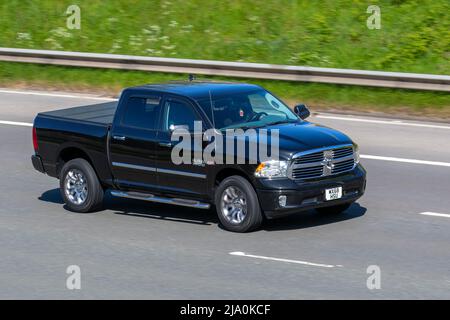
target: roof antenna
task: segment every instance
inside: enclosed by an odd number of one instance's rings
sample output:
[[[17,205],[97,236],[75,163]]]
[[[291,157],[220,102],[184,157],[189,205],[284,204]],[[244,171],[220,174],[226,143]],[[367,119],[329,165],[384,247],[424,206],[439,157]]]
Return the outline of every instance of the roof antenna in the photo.
[[[189,74],[188,78],[189,82],[191,82],[195,80],[195,75],[191,74]]]

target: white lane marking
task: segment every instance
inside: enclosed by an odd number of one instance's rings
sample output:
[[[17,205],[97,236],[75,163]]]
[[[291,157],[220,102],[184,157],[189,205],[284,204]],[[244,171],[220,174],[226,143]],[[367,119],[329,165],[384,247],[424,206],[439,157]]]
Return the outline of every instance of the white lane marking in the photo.
[[[446,162],[429,161],[425,160],[409,159],[405,158],[389,157],[380,156],[368,155],[361,155],[360,157],[363,159],[379,160],[384,161],[400,162],[409,163],[420,164],[436,166],[441,166],[450,167],[450,163]],[[27,127],[33,126],[33,123],[22,122],[8,121],[0,120],[0,124],[10,125],[23,126],[29,126]]]
[[[450,163],[446,162],[428,161],[424,160],[410,159],[403,158],[389,157],[380,156],[368,155],[361,155],[360,157],[363,159],[380,160],[385,161],[400,162],[418,164],[428,165],[437,166],[441,166],[450,167]]]
[[[27,127],[31,126],[32,128],[33,124],[32,123],[22,122],[6,121],[4,121],[0,120],[0,124],[10,125],[21,126],[29,126]]]
[[[109,101],[114,101],[118,99],[116,99],[103,97],[99,97],[84,95],[77,95],[63,94],[49,93],[43,92],[27,91],[5,90],[1,90],[0,88],[0,93],[29,95],[46,96],[64,98],[86,99],[94,100]]]
[[[432,216],[441,217],[450,218],[450,214],[437,213],[433,212],[421,212],[423,213],[418,213],[422,215]]]
[[[335,116],[319,115],[315,115],[315,117],[319,118],[328,119],[348,121],[361,122],[381,124],[397,125],[406,126],[423,127],[427,128],[450,129],[450,126],[437,125],[421,123],[416,123],[404,122],[400,120],[385,120],[365,119],[361,118],[343,117]]]
[[[292,263],[306,265],[311,266],[322,267],[327,268],[342,267],[342,265],[334,265],[324,264],[314,263],[305,261],[286,259],[282,258],[278,258],[263,256],[247,254],[243,252],[231,252],[228,254],[236,256],[240,256],[259,259],[269,260],[281,262]]]

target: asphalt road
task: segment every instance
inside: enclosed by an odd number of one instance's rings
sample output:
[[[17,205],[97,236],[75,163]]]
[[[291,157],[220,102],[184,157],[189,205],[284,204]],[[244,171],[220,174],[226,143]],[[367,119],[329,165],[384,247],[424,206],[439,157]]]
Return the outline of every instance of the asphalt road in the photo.
[[[313,211],[267,222],[261,231],[245,234],[236,234],[222,230],[213,212],[120,199],[106,198],[104,211],[90,214],[77,214],[66,210],[59,194],[58,181],[34,171],[29,158],[32,153],[31,129],[28,125],[39,111],[93,103],[98,100],[61,95],[56,96],[15,93],[0,90],[0,299],[32,299],[37,298],[88,299],[92,298],[183,299],[416,299],[450,299],[450,124],[443,124],[333,115],[312,116],[311,120],[345,131],[360,145],[361,153],[366,156],[362,161],[368,172],[367,193],[344,214],[338,216],[320,215]],[[68,290],[66,286],[68,265],[78,265],[81,270],[81,290]],[[381,288],[369,290],[366,283],[369,276],[367,267],[377,265],[381,272]],[[424,211],[443,215],[422,215]],[[229,254],[243,251],[247,256]],[[410,160],[432,161],[414,163]]]

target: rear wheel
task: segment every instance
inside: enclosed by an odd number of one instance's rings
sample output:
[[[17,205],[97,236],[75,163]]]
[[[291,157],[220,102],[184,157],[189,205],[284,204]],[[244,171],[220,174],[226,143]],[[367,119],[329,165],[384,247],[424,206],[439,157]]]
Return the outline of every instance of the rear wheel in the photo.
[[[325,214],[339,214],[345,211],[350,207],[352,203],[344,203],[346,204],[342,204],[328,207],[319,208],[315,209],[320,213]]]
[[[61,194],[66,204],[70,210],[83,213],[98,210],[102,205],[104,192],[102,188],[95,172],[90,164],[85,159],[77,158],[66,163],[63,167],[60,173],[60,188]]]
[[[216,191],[216,208],[219,219],[224,228],[230,231],[239,232],[248,232],[260,227],[263,220],[263,216],[259,204],[257,195],[252,185],[244,178],[240,176],[231,176],[222,181]]]

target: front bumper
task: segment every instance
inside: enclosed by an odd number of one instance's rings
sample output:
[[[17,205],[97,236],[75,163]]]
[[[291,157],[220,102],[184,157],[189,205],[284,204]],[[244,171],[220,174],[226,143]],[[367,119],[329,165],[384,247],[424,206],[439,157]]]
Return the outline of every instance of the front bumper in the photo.
[[[276,218],[303,211],[316,208],[331,206],[352,202],[359,198],[364,194],[366,185],[366,171],[359,163],[353,170],[344,174],[329,177],[306,182],[295,182],[291,180],[270,180],[260,181],[257,192],[261,207],[268,219]],[[344,191],[341,199],[329,201],[325,201],[325,189],[336,187],[341,186]],[[287,199],[285,207],[280,206],[277,198],[281,195],[286,195]]]

